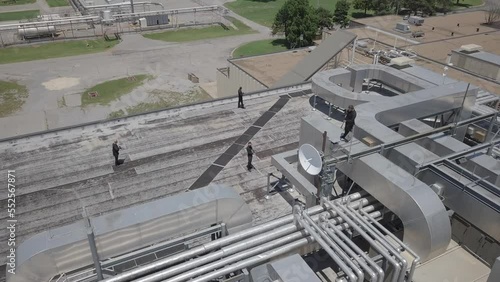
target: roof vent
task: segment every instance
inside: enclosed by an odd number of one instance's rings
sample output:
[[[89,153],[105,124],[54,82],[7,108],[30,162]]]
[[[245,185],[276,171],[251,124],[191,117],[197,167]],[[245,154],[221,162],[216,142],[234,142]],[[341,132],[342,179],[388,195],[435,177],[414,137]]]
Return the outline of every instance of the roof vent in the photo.
[[[410,65],[415,63],[416,62],[412,59],[407,57],[402,56],[404,57],[399,57],[391,59],[390,64],[402,67],[403,66],[405,66]]]
[[[478,51],[482,50],[482,46],[474,44],[469,44],[467,45],[462,45],[460,49],[467,52],[471,52]]]

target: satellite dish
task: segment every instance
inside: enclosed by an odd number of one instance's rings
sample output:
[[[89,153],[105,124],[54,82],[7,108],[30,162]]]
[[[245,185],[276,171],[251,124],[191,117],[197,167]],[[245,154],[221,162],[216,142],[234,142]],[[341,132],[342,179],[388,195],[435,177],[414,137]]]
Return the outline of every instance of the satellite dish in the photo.
[[[299,149],[299,161],[302,167],[308,174],[313,175],[317,175],[321,172],[322,168],[322,159],[320,154],[312,145],[308,144],[303,144]]]

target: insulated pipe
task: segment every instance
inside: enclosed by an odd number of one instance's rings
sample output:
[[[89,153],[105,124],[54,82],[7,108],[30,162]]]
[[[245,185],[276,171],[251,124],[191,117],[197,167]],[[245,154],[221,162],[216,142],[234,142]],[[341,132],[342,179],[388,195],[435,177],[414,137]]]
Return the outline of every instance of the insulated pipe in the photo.
[[[305,237],[304,231],[296,232],[292,234],[289,234],[283,237],[266,243],[245,251],[246,252],[237,252],[233,255],[217,261],[207,265],[202,266],[186,272],[182,273],[183,274],[161,281],[175,282],[188,281],[192,278],[197,276],[202,275],[212,270],[223,267],[229,264],[246,259],[253,256],[257,256],[265,252],[282,246],[296,241],[300,239]],[[139,279],[140,280],[133,280],[137,282],[142,281],[157,281],[159,280]]]
[[[415,259],[413,260],[408,278],[410,281],[413,277],[416,266],[420,261],[420,257],[397,237],[386,229],[384,226],[377,221],[372,220],[372,219],[368,213],[367,213],[362,209],[360,209],[360,211],[367,219],[369,221],[376,226],[382,230],[390,237],[394,240],[402,247],[412,255]]]
[[[214,261],[246,250],[252,247],[260,245],[263,243],[276,239],[294,232],[294,234],[302,234],[296,225],[290,224],[263,234],[241,241],[236,244],[227,246],[218,251],[207,255],[200,258],[194,259],[185,263],[171,267],[161,271],[139,279],[135,280],[137,282],[153,282],[160,281],[181,273],[186,273],[197,267],[210,263]],[[374,210],[374,205],[363,207],[366,212],[370,212]],[[369,203],[364,198],[358,201],[358,206]],[[336,223],[340,224],[344,221],[339,217],[333,219]],[[337,214],[327,213],[323,215],[335,217]],[[317,222],[320,215],[315,215],[314,217]],[[352,206],[356,206],[354,203]],[[192,270],[196,272],[198,270]]]
[[[272,250],[264,253],[225,267],[222,269],[217,270],[199,277],[195,279],[189,280],[189,282],[205,282],[219,277],[227,274],[233,272],[249,267],[257,265],[270,260],[272,258],[286,254],[315,241],[311,235],[307,237],[299,240],[281,247]],[[341,224],[339,227],[340,231],[350,227],[346,224]]]
[[[190,271],[196,272],[201,268],[196,268],[201,266],[231,255],[240,253],[246,250],[259,245],[263,246],[262,244],[269,241],[281,238],[284,236],[298,235],[298,237],[293,239],[295,240],[299,239],[303,236],[297,225],[291,224],[284,226],[245,240],[241,241],[236,244],[224,247],[217,251],[202,257],[194,259],[185,263],[171,267],[161,271],[139,279],[135,280],[137,282],[147,282],[160,281],[181,273],[188,276],[187,278],[180,276],[175,277],[174,279],[168,281],[180,281],[183,279],[188,279],[195,275],[187,272]],[[273,241],[276,245],[281,243]],[[314,216],[318,221],[318,215]],[[206,272],[204,272],[197,274],[200,275]],[[340,219],[338,222],[343,223]],[[248,254],[249,256],[254,254]]]
[[[186,260],[199,255],[207,253],[221,247],[238,242],[246,238],[274,229],[283,225],[291,223],[294,219],[293,214],[279,219],[251,228],[205,244],[194,248],[188,251],[177,254],[134,269],[117,275],[104,280],[106,282],[122,282],[129,281],[135,278],[141,277],[146,275],[163,269],[169,266]],[[314,215],[324,210],[321,206],[316,206],[308,209],[307,214]],[[356,199],[362,198],[360,193],[355,193],[349,196]]]
[[[297,220],[302,227],[307,230],[307,231],[320,245],[330,256],[335,262],[344,272],[349,278],[350,281],[361,281],[363,280],[359,280],[359,277],[355,275],[351,268],[346,265],[337,255],[332,249],[329,244],[324,241],[313,229],[313,228],[308,225],[306,221],[299,219],[301,218],[297,218]],[[294,216],[298,217],[300,216],[296,214]],[[348,261],[350,261],[349,258]]]
[[[404,280],[405,273],[407,269],[408,264],[405,258],[401,256],[398,249],[392,244],[385,239],[383,234],[382,234],[371,224],[361,215],[359,213],[355,212],[355,210],[349,207],[340,207],[346,210],[350,210],[351,213],[361,222],[371,230],[373,234],[379,238],[380,238],[380,243],[390,251],[402,264],[402,270],[399,276],[399,277],[398,281],[403,282]]]
[[[392,264],[394,265],[395,272],[393,276],[392,282],[397,282],[397,278],[401,270],[399,263],[391,257],[391,255],[369,236],[354,222],[345,214],[333,204],[329,201],[325,201],[324,204],[333,210],[337,212],[337,214],[343,218],[346,222],[348,224],[356,231],[379,253],[384,257]]]
[[[347,237],[343,232],[339,231],[335,225],[330,221],[325,221],[326,225],[326,228],[324,228],[328,235],[332,237],[335,236],[340,236],[341,240],[345,242],[362,258],[370,265],[371,269],[375,269],[376,272],[371,271],[371,281],[383,282],[385,274],[381,267],[376,263],[362,250]],[[380,212],[376,212],[375,217],[379,217],[383,214]]]
[[[335,252],[341,256],[341,257],[355,273],[357,277],[358,282],[364,282],[364,272],[352,261],[353,257],[357,257],[353,252],[349,253],[346,249],[350,249],[345,246],[345,243],[343,247],[338,241],[337,238],[333,240],[329,237],[327,233],[324,232],[311,218],[304,214],[302,214],[303,218],[305,219],[306,223],[313,227],[319,234],[328,244],[328,245],[332,247]],[[359,261],[357,261],[361,267],[367,266],[365,267],[369,269],[369,268],[366,264],[362,265]]]

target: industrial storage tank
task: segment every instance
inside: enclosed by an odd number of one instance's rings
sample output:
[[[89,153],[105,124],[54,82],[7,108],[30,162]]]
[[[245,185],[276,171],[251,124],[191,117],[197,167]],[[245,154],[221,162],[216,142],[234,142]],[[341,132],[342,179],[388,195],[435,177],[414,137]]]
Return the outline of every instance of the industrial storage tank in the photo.
[[[56,29],[55,26],[32,27],[27,28],[23,27],[20,26],[18,29],[18,33],[20,37],[27,38],[50,36],[54,35],[56,33]]]

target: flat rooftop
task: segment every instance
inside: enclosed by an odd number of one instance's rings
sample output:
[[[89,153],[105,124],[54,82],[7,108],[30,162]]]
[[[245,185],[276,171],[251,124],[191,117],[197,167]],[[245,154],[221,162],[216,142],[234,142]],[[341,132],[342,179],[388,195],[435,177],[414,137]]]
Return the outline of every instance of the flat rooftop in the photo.
[[[224,183],[238,191],[246,201],[253,212],[255,225],[291,213],[291,206],[281,194],[273,194],[269,200],[265,199],[268,172],[278,172],[271,166],[270,155],[298,148],[300,119],[310,111],[309,94],[282,101],[279,106],[274,106],[280,96],[246,97],[245,102],[246,109],[238,109],[236,98],[187,107],[111,122],[0,142],[0,157],[3,169],[15,170],[17,191],[16,196],[16,218],[21,224],[15,232],[19,243],[40,232],[82,219],[82,205],[86,206],[90,216],[105,214],[116,210],[181,193],[193,185],[208,184],[212,179],[203,178],[204,173],[214,167],[213,163],[217,161],[220,171],[211,182]],[[248,172],[246,168],[247,157],[242,148],[250,138],[256,151],[254,158],[255,171]],[[124,148],[119,156],[126,160],[123,165],[115,167],[111,146],[116,138]],[[0,245],[0,266],[6,262],[7,245]],[[272,107],[277,113],[268,120],[259,118]],[[1,238],[7,237],[7,229],[0,229]],[[5,207],[7,194],[3,193],[0,200]],[[7,174],[1,174],[0,181],[6,182]],[[1,220],[6,220],[7,213],[2,213]],[[293,197],[300,197],[296,192]]]
[[[232,59],[230,61],[242,69],[256,79],[267,86],[271,87],[288,72],[307,55],[310,53],[308,48],[294,50],[264,55],[254,56],[244,58]]]

